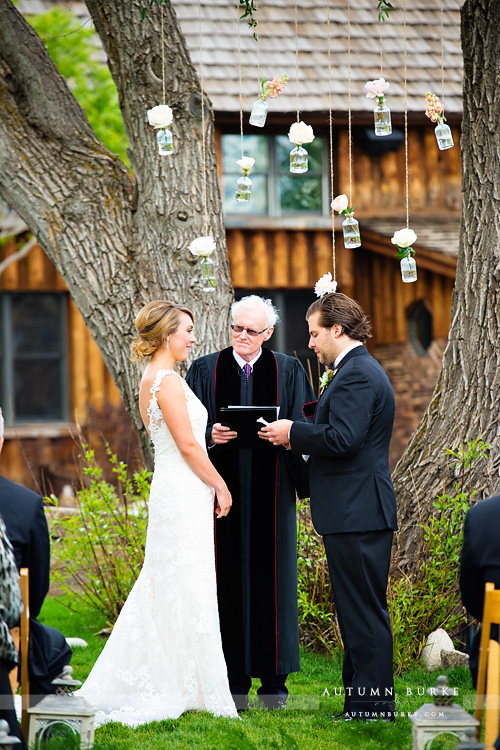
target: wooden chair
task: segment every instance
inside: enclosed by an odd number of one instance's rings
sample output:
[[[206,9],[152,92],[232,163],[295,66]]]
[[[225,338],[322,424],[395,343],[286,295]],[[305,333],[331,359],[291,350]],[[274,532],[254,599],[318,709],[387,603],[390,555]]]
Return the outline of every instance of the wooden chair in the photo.
[[[21,568],[19,580],[23,605],[23,611],[20,620],[20,626],[12,629],[11,633],[19,653],[19,667],[15,667],[10,673],[10,680],[13,693],[16,694],[18,686],[18,677],[20,677],[22,708],[21,726],[24,736],[28,737],[28,729],[29,685],[28,660],[29,632],[29,573],[28,568]]]
[[[482,621],[477,684],[475,717],[481,722],[483,715],[484,705],[486,700],[485,733],[484,741],[487,748],[492,747],[500,732],[500,646],[499,642],[491,638],[491,627],[494,623],[500,626],[500,590],[496,590],[493,583],[486,583]]]

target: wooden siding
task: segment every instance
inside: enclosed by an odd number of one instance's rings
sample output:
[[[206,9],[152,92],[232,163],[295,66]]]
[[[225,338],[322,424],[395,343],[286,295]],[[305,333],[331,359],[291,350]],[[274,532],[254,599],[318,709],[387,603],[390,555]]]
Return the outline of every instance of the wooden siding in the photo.
[[[73,301],[68,294],[67,323],[69,416],[71,422],[77,422],[83,425],[87,422],[89,405],[99,409],[107,403],[118,405],[121,401],[121,397],[101,357],[99,350]],[[38,244],[26,257],[9,265],[0,278],[0,293],[13,292],[27,293],[38,292],[68,292],[67,286],[58,272]],[[16,252],[15,241],[8,241],[0,250],[0,261]]]
[[[422,250],[417,254],[418,278],[416,283],[404,284],[401,279],[399,262],[394,256],[394,247],[386,240],[369,233],[369,249],[345,250],[340,233],[336,233],[336,263],[339,291],[356,298],[371,317],[374,330],[373,345],[401,344],[408,341],[407,316],[412,305],[419,300],[424,301],[433,317],[433,338],[447,338],[448,332],[456,261],[452,258],[440,259],[438,253]],[[332,234],[326,231],[262,231],[246,232],[236,229],[227,232],[228,251],[234,287],[242,289],[311,289],[320,276],[332,270]]]
[[[337,147],[334,162],[334,171],[336,178],[336,194],[351,195],[358,219],[379,216],[406,216],[406,174],[404,141],[397,151],[376,155],[366,155],[359,144],[362,130],[353,128],[352,147],[351,186],[350,191],[347,128],[343,128],[338,131]],[[451,127],[455,146],[442,152],[438,149],[434,132],[434,124],[428,121],[420,127],[408,127],[409,198],[410,217],[416,215],[460,214],[462,198],[461,189],[460,128]],[[404,123],[395,121],[393,127],[403,131]]]

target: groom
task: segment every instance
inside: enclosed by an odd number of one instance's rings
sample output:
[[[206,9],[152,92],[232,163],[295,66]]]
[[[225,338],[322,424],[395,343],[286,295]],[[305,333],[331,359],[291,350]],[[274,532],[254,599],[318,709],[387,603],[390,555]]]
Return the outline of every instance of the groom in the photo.
[[[311,514],[316,530],[323,536],[340,630],[344,645],[343,678],[345,697],[343,713],[334,719],[342,720],[382,718],[394,721],[394,695],[392,665],[392,635],[386,597],[393,531],[397,529],[395,496],[388,463],[388,451],[392,431],[395,407],[393,391],[385,372],[362,344],[371,334],[370,323],[358,303],[341,293],[326,294],[310,306],[307,312],[310,336],[309,347],[313,349],[322,363],[333,368],[326,373],[324,388],[316,405],[313,424],[280,419],[261,430],[274,445],[290,446],[292,453],[309,454]]]

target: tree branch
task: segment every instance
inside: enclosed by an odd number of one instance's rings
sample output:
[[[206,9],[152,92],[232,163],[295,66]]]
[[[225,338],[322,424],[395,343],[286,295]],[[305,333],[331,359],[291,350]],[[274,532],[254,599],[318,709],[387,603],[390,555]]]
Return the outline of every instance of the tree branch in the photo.
[[[0,264],[0,275],[12,264],[19,261],[28,255],[31,251],[36,245],[37,241],[35,237],[32,237],[20,250],[9,256],[3,260]]]

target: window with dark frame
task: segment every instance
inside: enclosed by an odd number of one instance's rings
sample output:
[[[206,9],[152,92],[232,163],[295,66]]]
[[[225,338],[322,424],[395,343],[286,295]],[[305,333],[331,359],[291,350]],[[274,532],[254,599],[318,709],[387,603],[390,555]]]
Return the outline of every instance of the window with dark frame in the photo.
[[[236,134],[225,134],[221,136],[222,154],[222,165],[223,205],[224,213],[234,218],[240,215],[257,215],[277,217],[295,214],[328,215],[328,156],[326,152],[324,137],[316,136],[314,141],[306,146],[309,156],[309,172],[299,175],[291,174],[289,168],[289,153],[293,146],[287,136],[244,135],[243,140],[244,155],[255,159],[255,164],[251,171],[252,189],[251,200],[247,203],[237,203],[235,199],[236,183],[242,173],[236,162],[241,156],[241,136]]]
[[[67,295],[63,293],[11,293],[3,292],[0,296],[0,402],[2,406],[6,425],[62,421],[66,421],[68,417],[66,324]]]

